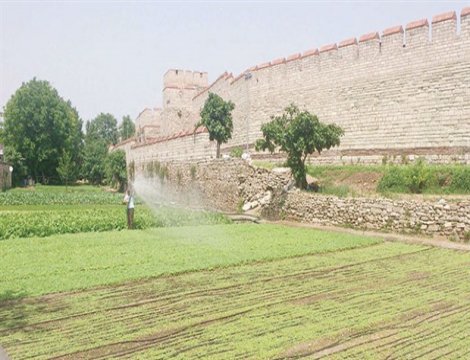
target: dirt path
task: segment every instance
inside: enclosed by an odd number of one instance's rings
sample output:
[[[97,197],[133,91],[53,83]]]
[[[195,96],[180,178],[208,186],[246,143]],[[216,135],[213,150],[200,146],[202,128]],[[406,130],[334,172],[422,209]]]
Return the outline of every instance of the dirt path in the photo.
[[[312,228],[322,230],[334,231],[338,232],[382,238],[386,241],[397,242],[402,242],[412,244],[418,244],[455,250],[470,251],[470,244],[467,244],[451,242],[442,236],[436,236],[432,238],[428,237],[399,234],[378,232],[374,231],[358,230],[349,228],[345,228],[333,226],[329,226],[318,224],[311,224],[288,221],[262,221],[262,223],[278,224],[295,227],[299,227]]]

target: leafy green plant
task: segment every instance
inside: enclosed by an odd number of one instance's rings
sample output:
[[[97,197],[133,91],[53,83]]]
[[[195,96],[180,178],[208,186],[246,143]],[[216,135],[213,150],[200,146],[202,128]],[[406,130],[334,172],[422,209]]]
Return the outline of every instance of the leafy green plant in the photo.
[[[121,195],[103,191],[96,192],[94,191],[74,191],[72,186],[69,192],[60,191],[52,192],[24,190],[11,190],[6,192],[0,193],[0,206],[3,205],[76,205],[80,204],[101,205],[121,204],[122,199]]]
[[[408,179],[408,187],[412,193],[422,193],[425,188],[430,184],[431,178],[431,173],[429,169],[426,165],[424,160],[421,157],[416,163],[409,167]]]
[[[230,156],[233,158],[241,158],[243,154],[243,148],[241,147],[234,147],[230,152]]]
[[[408,193],[461,193],[463,194],[470,193],[470,167],[467,165],[427,165],[423,159],[420,159],[416,162],[409,165],[390,165],[385,168],[384,174],[379,183],[377,189],[383,193],[389,192]]]
[[[115,150],[107,155],[105,163],[105,174],[107,182],[121,192],[124,191],[125,186],[127,182],[126,161],[126,156],[124,150]]]
[[[42,209],[26,210],[13,210],[1,211],[0,224],[0,239],[5,239],[21,237],[30,237],[34,236],[41,237],[59,234],[85,232],[95,232],[126,229],[127,225],[123,206],[96,206],[92,208],[75,206],[77,207],[54,207],[49,211],[47,206]],[[144,206],[137,206],[134,223],[136,229],[143,229],[153,227],[161,227],[206,224],[230,223],[230,220],[223,215],[218,213],[170,208],[163,208],[153,211]]]

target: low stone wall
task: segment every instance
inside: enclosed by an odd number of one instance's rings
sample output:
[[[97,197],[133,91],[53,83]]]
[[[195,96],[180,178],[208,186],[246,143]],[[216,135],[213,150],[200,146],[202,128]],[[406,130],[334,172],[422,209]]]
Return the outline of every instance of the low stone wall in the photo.
[[[409,233],[421,233],[429,235],[437,234],[464,240],[470,235],[470,201],[463,201],[455,203],[447,202],[442,199],[436,202],[425,202],[405,200],[394,200],[383,198],[340,198],[333,196],[327,196],[295,190],[287,194],[282,211],[286,218],[296,221],[329,225],[349,226],[357,228]]]
[[[265,217],[291,220],[308,223],[343,226],[365,229],[409,233],[436,234],[467,241],[470,236],[470,201],[448,202],[442,199],[436,202],[412,200],[395,200],[384,198],[342,198],[303,191],[293,188],[293,181],[289,171],[285,169],[268,170],[254,167],[240,159],[218,159],[196,162],[169,162],[158,166],[166,168],[167,193],[180,194],[180,202],[231,212],[248,211],[260,214]]]

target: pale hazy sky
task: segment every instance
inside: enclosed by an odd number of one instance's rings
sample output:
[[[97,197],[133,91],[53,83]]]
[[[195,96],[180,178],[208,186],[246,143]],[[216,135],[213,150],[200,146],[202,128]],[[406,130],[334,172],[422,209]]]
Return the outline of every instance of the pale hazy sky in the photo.
[[[216,2],[98,1],[48,2],[18,1],[4,2],[0,1],[0,109],[19,86],[34,77],[50,81],[64,99],[70,99],[85,122],[101,112],[110,112],[120,120],[123,115],[130,114],[133,120],[143,108],[161,106],[162,76],[167,69],[172,68],[207,71],[211,82],[226,70],[236,75],[253,65],[374,31],[381,31],[388,27],[401,24],[452,10],[459,12],[463,7],[470,6],[470,1],[393,1],[357,2],[353,1],[251,2]]]

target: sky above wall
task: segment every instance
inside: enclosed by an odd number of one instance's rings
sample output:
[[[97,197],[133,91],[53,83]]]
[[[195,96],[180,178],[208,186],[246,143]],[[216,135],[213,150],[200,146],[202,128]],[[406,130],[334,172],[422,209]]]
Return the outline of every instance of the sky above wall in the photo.
[[[144,108],[161,106],[163,74],[170,68],[207,71],[210,83],[225,71],[232,72],[235,76],[251,66],[363,34],[425,18],[431,19],[433,15],[453,10],[459,14],[462,8],[470,5],[470,1],[435,1],[355,2],[351,1],[283,2],[173,2],[140,1],[98,2],[94,1],[54,2],[16,2],[0,2],[0,108],[4,107],[17,88],[34,77],[49,81],[65,99],[70,99],[84,121],[91,119],[101,112],[110,112],[119,119],[128,114],[134,119]]]

